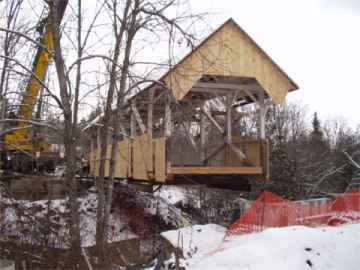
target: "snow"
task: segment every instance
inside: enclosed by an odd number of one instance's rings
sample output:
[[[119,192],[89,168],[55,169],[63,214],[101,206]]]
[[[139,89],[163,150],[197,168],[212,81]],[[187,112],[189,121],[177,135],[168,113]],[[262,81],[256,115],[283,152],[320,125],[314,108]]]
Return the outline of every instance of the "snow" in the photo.
[[[95,245],[96,225],[97,195],[93,193],[88,193],[85,197],[80,200],[80,210],[81,216],[80,223],[81,233],[82,247],[87,247]],[[110,225],[108,238],[110,242],[120,241],[130,239],[138,237],[127,229],[120,219],[118,213],[114,212],[110,217],[109,223]]]
[[[194,256],[201,256],[206,254],[212,251],[218,247],[222,242],[226,232],[226,228],[219,225],[213,224],[206,225],[196,225],[183,228],[176,230],[171,230],[160,234],[170,242],[172,246],[176,247],[180,247],[184,254],[184,258],[190,258]]]
[[[183,193],[176,191],[167,193],[168,188],[161,187],[160,191],[158,190],[155,194],[144,192],[139,191],[127,185],[127,183],[117,183],[120,185],[124,185],[124,189],[132,195],[133,202],[139,204],[137,205],[142,206],[146,213],[153,215],[157,215],[161,217],[167,224],[171,224],[177,228],[187,226],[191,224],[191,220],[189,216],[176,206],[169,202],[169,197],[163,194],[177,194],[180,196],[184,196]],[[162,192],[163,188],[164,188],[165,192],[166,193]]]
[[[181,264],[190,270],[210,269],[225,270],[266,270],[302,270],[306,269],[325,270],[358,270],[360,263],[360,224],[350,224],[337,227],[325,227],[313,228],[301,226],[268,229],[260,233],[237,236],[225,236],[224,228],[213,224],[184,228],[177,231],[171,231],[161,234],[177,247],[179,233],[183,235],[183,242],[185,259]],[[187,253],[193,251],[197,247],[197,252],[188,257]],[[201,231],[196,232],[199,228]]]
[[[168,203],[173,204],[173,205],[183,201],[185,200],[184,190],[177,187],[171,186],[162,186],[161,189],[154,193],[156,195],[167,201]]]
[[[4,198],[0,198],[0,201],[7,206],[2,219],[0,217],[0,228],[5,228],[10,234],[17,233],[18,220],[22,219],[18,217],[15,208],[20,208],[30,214],[26,217],[33,219],[35,223],[39,222],[47,215],[49,206],[53,214],[50,219],[52,223],[59,225],[56,235],[54,235],[55,243],[58,247],[66,248],[67,244],[68,225],[64,215],[66,211],[66,205],[67,201],[64,199],[50,200],[50,206],[48,200],[29,201],[23,200],[12,200]],[[82,247],[87,247],[95,245],[96,223],[97,195],[92,192],[87,192],[83,197],[79,198],[80,225],[81,237],[81,243]],[[110,242],[119,241],[138,237],[128,229],[120,220],[119,213],[114,212],[110,215],[109,226],[109,231],[108,238]]]

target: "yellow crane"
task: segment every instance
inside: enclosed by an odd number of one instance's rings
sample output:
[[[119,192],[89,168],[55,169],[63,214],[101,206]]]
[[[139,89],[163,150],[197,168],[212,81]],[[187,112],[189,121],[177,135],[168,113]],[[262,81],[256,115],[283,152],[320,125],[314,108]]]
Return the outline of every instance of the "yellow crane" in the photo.
[[[32,74],[24,91],[17,115],[19,121],[11,133],[4,136],[4,150],[8,157],[15,153],[23,159],[30,159],[25,157],[24,153],[28,153],[34,155],[37,153],[48,152],[50,151],[51,145],[42,138],[34,137],[28,127],[29,123],[33,116],[34,109],[43,85],[39,81],[44,82],[49,65],[52,60],[52,54],[54,50],[54,44],[53,40],[54,28],[51,22],[50,14],[40,23],[40,33],[43,33],[40,39],[40,41],[43,46],[38,46],[38,47],[32,68]],[[64,14],[68,0],[58,0],[58,6],[57,15],[60,21]]]

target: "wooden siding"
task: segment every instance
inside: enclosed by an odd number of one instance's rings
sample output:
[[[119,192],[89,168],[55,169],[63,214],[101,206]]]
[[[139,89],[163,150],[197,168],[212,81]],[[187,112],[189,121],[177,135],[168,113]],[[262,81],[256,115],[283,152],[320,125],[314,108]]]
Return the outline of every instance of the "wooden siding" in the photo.
[[[90,171],[92,175],[97,177],[98,176],[100,160],[99,161],[100,153],[100,149],[95,149],[95,151],[94,152],[90,154],[90,161],[91,159],[90,167]]]
[[[262,167],[172,167],[170,173],[176,175],[176,174],[185,175],[209,175],[213,174],[214,175],[226,175],[247,174],[260,174],[264,173]]]
[[[255,78],[277,105],[282,102],[289,91],[299,88],[249,36],[232,20],[229,20],[200,45],[162,78],[173,93],[177,100],[181,100],[191,89],[196,82],[204,75],[213,75],[245,77]]]
[[[118,143],[117,154],[117,160],[115,168],[115,173],[114,177],[119,178],[126,178],[131,177],[138,180],[154,180],[154,176],[157,181],[164,182],[166,178],[166,138],[152,139],[151,135],[147,134],[144,134],[136,137],[132,140],[126,138]],[[90,153],[90,171],[92,176],[98,176],[100,159],[99,149],[95,149],[94,153]],[[105,161],[105,177],[109,177],[109,162]],[[107,146],[107,159],[110,158],[111,145]]]
[[[159,182],[165,182],[166,178],[166,138],[162,137],[163,138],[154,139],[154,153],[155,165],[154,163],[155,169],[155,180]]]
[[[154,139],[148,134],[144,134],[131,139],[133,140],[126,139],[118,143],[118,158],[115,169],[115,178],[131,178],[135,180],[140,180],[161,182],[165,183],[169,175],[234,175],[239,174],[256,175],[260,175],[267,172],[267,165],[262,164],[261,156],[262,152],[260,148],[261,144],[257,141],[251,140],[245,141],[242,139],[234,137],[234,144],[245,145],[249,150],[245,151],[249,156],[249,160],[253,162],[254,166],[250,167],[242,166],[235,156],[229,152],[227,154],[227,160],[224,161],[225,148],[221,152],[222,162],[218,161],[216,165],[210,164],[207,166],[190,166],[186,167],[178,166],[174,166],[167,170],[166,141],[165,137]],[[91,174],[98,177],[100,158],[99,148],[94,151],[95,152],[90,154]],[[109,177],[109,161],[105,162],[105,177]],[[111,146],[107,147],[107,158],[110,158],[110,152]]]
[[[118,143],[117,156],[117,162],[115,168],[115,177],[120,178],[126,178],[130,176],[131,176],[131,169],[130,165],[131,161],[131,143],[129,139],[125,139]]]
[[[263,166],[262,162],[263,162],[261,154],[262,154],[261,149],[262,146],[260,141],[258,140],[245,139],[240,137],[233,137],[232,140],[234,144],[235,145],[241,148],[245,155],[246,155],[247,159],[252,165],[257,166]],[[239,158],[234,151],[231,150],[230,147],[226,147],[226,157],[225,162],[226,166],[238,166],[242,163],[241,162]]]
[[[144,135],[137,136],[133,139],[132,148],[133,159],[132,168],[133,173],[132,178],[140,180],[151,180],[153,175],[154,170],[153,159],[153,148],[152,137],[148,134],[142,134]]]

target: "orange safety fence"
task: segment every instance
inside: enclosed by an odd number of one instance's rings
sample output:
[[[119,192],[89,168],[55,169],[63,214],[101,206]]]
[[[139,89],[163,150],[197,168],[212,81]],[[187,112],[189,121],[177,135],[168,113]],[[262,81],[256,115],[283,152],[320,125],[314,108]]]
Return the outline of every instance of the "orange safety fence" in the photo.
[[[332,214],[327,223],[333,226],[360,221],[360,190],[358,189],[352,191],[338,196],[332,205],[331,210],[332,210]]]
[[[260,232],[267,228],[292,226],[297,225],[313,226],[328,225],[336,226],[336,225],[360,221],[360,190],[355,190],[350,192],[339,195],[334,201],[324,199],[322,200],[297,201],[297,202],[290,201],[270,192],[263,192],[258,199],[251,204],[250,208],[246,210],[242,216],[228,227],[227,235],[242,234]]]

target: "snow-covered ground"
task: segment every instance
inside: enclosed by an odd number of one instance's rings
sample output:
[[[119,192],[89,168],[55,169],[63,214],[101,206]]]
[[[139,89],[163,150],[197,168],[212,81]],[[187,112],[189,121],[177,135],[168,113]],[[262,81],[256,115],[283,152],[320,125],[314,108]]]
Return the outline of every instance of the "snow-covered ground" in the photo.
[[[93,193],[87,193],[87,195],[80,199],[80,211],[81,215],[80,224],[81,230],[82,246],[85,247],[93,246],[95,244],[96,224],[97,195]],[[110,242],[119,241],[129,239],[138,237],[130,231],[122,221],[119,214],[115,211],[110,215],[109,226],[109,233],[108,238]]]
[[[175,204],[181,202],[186,202],[186,197],[183,189],[176,186],[162,186],[159,190],[155,192],[155,195],[158,196],[167,201],[171,204]]]
[[[219,247],[223,240],[226,232],[226,228],[219,225],[213,224],[206,225],[196,225],[179,229],[180,230],[171,230],[160,234],[164,237],[170,242],[172,246],[180,248],[183,252],[185,258],[187,259],[191,258],[195,256],[200,257]]]
[[[24,214],[26,214],[27,222],[32,225],[39,224],[39,228],[42,221],[44,223],[49,208],[51,214],[48,218],[51,223],[56,224],[57,231],[55,231],[52,237],[55,247],[66,247],[67,245],[68,225],[65,219],[66,203],[66,199],[51,200],[49,205],[49,200],[29,201],[17,201],[4,198],[0,198],[1,203],[6,203],[6,208],[1,221],[0,227],[11,234],[18,233],[21,226],[21,221],[24,221]],[[96,221],[97,197],[93,190],[89,191],[83,197],[79,198],[80,226],[82,247],[86,247],[95,245]],[[119,241],[138,237],[128,229],[126,225],[122,222],[118,213],[115,210],[110,216],[109,227],[110,225],[108,238],[110,242]],[[21,209],[22,218],[20,218],[16,213],[20,211],[14,208]],[[34,242],[34,240],[31,236],[28,241]],[[30,219],[34,221],[29,221]],[[36,231],[35,233],[40,233]]]
[[[185,260],[182,261],[182,265],[191,270],[215,269],[220,270],[265,270],[302,270],[306,269],[325,270],[360,270],[360,224],[352,224],[335,227],[326,227],[312,228],[300,226],[268,229],[260,233],[237,236],[225,236],[225,228],[217,225],[210,224],[201,226],[195,226],[175,231],[171,231],[161,234],[175,246],[180,242],[184,249]]]

